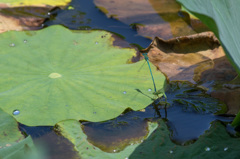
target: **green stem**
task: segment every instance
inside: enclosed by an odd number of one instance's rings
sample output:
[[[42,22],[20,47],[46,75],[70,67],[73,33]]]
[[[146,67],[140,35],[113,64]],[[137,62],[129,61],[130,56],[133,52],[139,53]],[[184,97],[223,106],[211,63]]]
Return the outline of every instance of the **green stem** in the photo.
[[[156,87],[153,75],[151,69],[148,56],[147,57],[147,53],[143,53],[143,55],[148,64],[148,65],[152,79],[154,87],[154,91],[156,92],[156,90],[157,92]]]

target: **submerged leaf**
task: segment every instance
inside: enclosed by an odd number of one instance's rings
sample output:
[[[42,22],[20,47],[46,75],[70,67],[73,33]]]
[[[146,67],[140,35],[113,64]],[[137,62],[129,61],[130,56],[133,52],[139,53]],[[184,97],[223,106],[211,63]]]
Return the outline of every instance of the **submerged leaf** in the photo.
[[[70,119],[94,121],[101,121],[113,118],[122,113],[125,109],[130,107],[134,110],[142,109],[151,103],[156,98],[153,93],[149,88],[153,91],[153,86],[150,74],[147,66],[140,69],[144,61],[132,64],[126,64],[127,60],[135,54],[135,50],[130,48],[120,49],[111,45],[113,40],[110,33],[103,31],[71,31],[61,26],[53,26],[39,31],[19,32],[10,32],[1,34],[0,43],[2,49],[0,51],[0,72],[1,76],[0,81],[0,107],[10,114],[17,109],[21,112],[14,116],[18,121],[26,125],[53,125],[58,122],[65,119]],[[157,89],[161,89],[166,78],[153,68]]]
[[[168,86],[168,88],[166,92],[165,91],[167,98],[167,104],[171,105],[172,106],[181,106],[184,111],[200,113],[206,114],[204,113],[225,113],[227,108],[225,104],[221,102],[220,102],[216,99],[211,97],[210,95],[206,94],[205,90],[199,88],[188,82],[171,82]],[[166,98],[161,98],[159,104],[164,103],[165,99]]]
[[[82,130],[79,122],[75,120],[67,120],[65,121],[60,122],[55,126],[57,126],[57,130],[65,137],[69,140],[75,145],[75,149],[77,150],[79,155],[82,159],[86,159],[90,158],[95,159],[95,158],[104,159],[110,159],[114,158],[117,159],[127,159],[135,149],[136,147],[140,145],[140,143],[136,144],[130,145],[123,150],[124,151],[117,152],[117,150],[112,153],[108,153],[100,150],[99,148],[94,146],[89,142],[88,143],[87,137],[83,132]],[[149,132],[148,136],[156,129],[157,125],[157,123],[149,123],[148,130],[149,128]]]

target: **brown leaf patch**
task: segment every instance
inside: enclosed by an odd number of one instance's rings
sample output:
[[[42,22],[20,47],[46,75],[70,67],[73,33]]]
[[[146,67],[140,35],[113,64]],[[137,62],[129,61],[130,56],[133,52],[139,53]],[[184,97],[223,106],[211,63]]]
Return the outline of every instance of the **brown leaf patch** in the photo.
[[[14,30],[32,30],[39,29],[44,20],[47,16],[47,13],[52,9],[49,7],[15,7],[13,8],[1,8],[0,11],[0,33],[7,31]]]
[[[149,60],[160,70],[166,75],[169,81],[182,80],[189,81],[193,83],[197,83],[197,82],[201,81],[201,74],[206,70],[214,68],[214,59],[226,56],[219,42],[216,38],[212,32],[203,32],[205,33],[196,34],[188,36],[184,36],[168,40],[164,40],[156,37],[147,49],[141,51],[148,52]]]
[[[212,32],[205,32],[203,33],[166,40],[156,37],[150,45],[149,47],[140,52],[147,52],[149,59],[160,71],[164,73],[169,81],[189,81],[195,84],[200,84],[209,90],[210,96],[217,98],[227,104],[228,108],[228,114],[236,114],[240,109],[239,103],[240,101],[240,88],[232,88],[230,89],[224,86],[231,81],[237,76],[237,73],[230,63],[226,57],[223,49],[219,42]]]
[[[182,16],[179,15],[179,11],[181,7],[175,0],[160,0],[162,1],[156,0],[120,0],[122,1],[114,0],[94,0],[94,2],[99,9],[103,12],[109,17],[113,17],[117,19],[122,22],[131,26],[138,31],[138,34],[143,36],[148,37],[153,39],[156,36],[160,37],[164,39],[168,39],[179,36],[195,34],[196,32],[189,26],[190,22],[189,16],[184,15]],[[189,24],[185,22],[188,21]],[[186,17],[188,20],[185,20]]]

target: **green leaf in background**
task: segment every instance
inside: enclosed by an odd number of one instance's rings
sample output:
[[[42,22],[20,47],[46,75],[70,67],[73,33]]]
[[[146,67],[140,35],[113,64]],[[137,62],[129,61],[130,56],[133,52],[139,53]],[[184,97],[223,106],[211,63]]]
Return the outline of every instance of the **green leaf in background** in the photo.
[[[21,133],[18,128],[18,125],[15,119],[10,115],[6,113],[0,109],[0,158],[3,159],[21,159],[29,157],[33,157],[37,159],[38,155],[36,151],[32,140],[30,136],[25,139],[25,138]]]
[[[164,159],[194,159],[215,158],[219,158],[223,159],[236,158],[234,159],[240,158],[240,154],[239,153],[240,149],[239,145],[240,143],[240,139],[231,137],[227,132],[225,126],[219,122],[214,122],[209,130],[208,130],[201,136],[199,138],[195,143],[185,146],[176,145],[170,140],[169,135],[170,133],[165,123],[161,119],[158,128],[139,146],[135,150],[129,158],[130,159],[147,159],[151,158],[156,159],[160,156]]]
[[[240,25],[240,21],[239,20],[240,14],[239,10],[240,2],[239,0],[176,0],[179,2],[189,11],[195,16],[198,18],[212,30],[221,42],[226,54],[233,65],[237,70],[239,74],[240,72],[240,39],[239,41],[240,34],[239,29]],[[234,120],[232,125],[235,126],[240,125],[240,111],[237,116]]]
[[[116,153],[108,153],[101,150],[97,147],[93,146],[92,144],[88,142],[87,137],[83,132],[82,130],[79,122],[75,120],[68,120],[60,122],[56,125],[58,131],[65,137],[75,145],[75,150],[78,151],[79,157],[82,159],[90,159],[88,158],[95,159],[127,159],[135,149],[136,147],[140,145],[140,143],[127,146],[124,150]],[[157,123],[149,123],[149,132],[148,137],[157,127]]]
[[[1,4],[5,4],[11,7],[28,6],[47,6],[45,5],[54,6],[64,6],[71,2],[71,0],[1,0],[0,3]]]
[[[32,126],[43,125],[54,125],[58,122],[63,120],[70,119],[94,121],[102,121],[114,118],[121,114],[125,109],[130,107],[134,110],[140,110],[152,103],[155,97],[152,81],[147,65],[140,69],[144,62],[142,61],[132,64],[126,64],[127,60],[135,54],[136,50],[128,48],[120,48],[112,46],[113,39],[111,34],[105,31],[71,31],[61,26],[52,26],[45,29],[38,31],[19,32],[13,31],[1,34],[0,39],[0,108],[10,114],[15,113],[14,117],[20,122],[26,125]],[[154,69],[153,71],[157,89],[162,89],[165,80],[165,77]],[[17,110],[16,114],[13,110]]]

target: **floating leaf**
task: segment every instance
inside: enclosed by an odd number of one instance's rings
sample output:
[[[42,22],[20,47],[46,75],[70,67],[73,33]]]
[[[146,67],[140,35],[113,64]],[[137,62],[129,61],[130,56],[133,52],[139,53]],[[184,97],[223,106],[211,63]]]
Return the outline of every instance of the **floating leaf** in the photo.
[[[41,24],[43,23],[44,19],[48,17],[48,12],[52,9],[49,7],[15,7],[11,8],[1,8],[0,11],[0,33],[11,30],[18,30],[16,31],[23,30],[34,30],[38,29],[42,27]]]
[[[56,127],[57,127],[57,129],[61,134],[62,135],[68,139],[75,145],[75,149],[77,150],[79,155],[82,159],[86,159],[90,158],[95,159],[93,158],[106,159],[110,159],[114,158],[119,159],[127,159],[137,146],[141,145],[140,144],[136,144],[130,145],[123,150],[124,151],[109,153],[101,151],[98,147],[93,146],[92,144],[88,142],[87,137],[83,132],[82,130],[79,122],[75,120],[67,120],[65,121],[59,122]],[[157,123],[149,123],[149,132],[148,136],[156,129],[157,125]]]
[[[156,0],[132,0],[134,1],[124,0],[119,1],[117,0],[112,0],[110,4],[108,0],[94,0],[94,2],[99,9],[103,12],[109,17],[113,17],[126,24],[130,25],[133,29],[137,30],[138,34],[145,37],[153,39],[154,37],[158,36],[164,39],[168,39],[173,37],[189,35],[197,33],[186,23],[184,19],[188,19],[189,22],[189,17],[182,15],[183,17],[179,16],[179,11],[181,7],[175,0],[160,0],[162,1]]]
[[[222,80],[229,81],[229,76],[231,81],[237,74],[233,70],[232,66],[226,62],[221,64],[225,66],[224,69],[233,72],[231,75],[226,76],[220,76],[220,71],[215,69],[214,66],[218,61],[216,60],[221,58],[225,59],[225,55],[223,50],[219,42],[212,32],[203,32],[205,33],[196,34],[188,36],[184,36],[177,38],[166,40],[156,37],[148,48],[143,51],[148,52],[149,60],[161,70],[167,77],[170,81],[179,80],[185,80],[194,83],[201,81],[206,81],[205,79],[213,77],[212,80]],[[204,78],[201,77],[202,73],[207,70],[209,70],[207,76],[205,74]]]
[[[10,114],[17,109],[20,113],[14,116],[18,121],[26,125],[53,125],[58,122],[65,119],[70,119],[94,121],[101,121],[113,118],[122,113],[125,109],[130,107],[134,110],[142,109],[151,103],[155,98],[153,91],[148,91],[150,87],[153,90],[152,80],[147,66],[141,68],[144,61],[132,64],[126,64],[127,60],[135,54],[135,50],[130,48],[120,49],[111,45],[113,40],[110,33],[103,31],[71,31],[61,26],[53,26],[39,31],[17,32],[9,32],[1,34],[0,41],[1,48],[0,53],[0,77],[0,107]],[[154,69],[157,89],[161,89],[165,80],[164,76]]]
[[[167,127],[161,119],[159,122],[159,127],[139,146],[135,150],[129,158],[129,159],[142,158],[140,159],[159,158],[175,158],[177,159],[182,158],[186,159],[199,158],[220,158],[224,159],[233,158],[240,158],[239,150],[240,151],[239,143],[240,145],[240,139],[231,137],[227,132],[225,126],[218,122],[214,122],[211,127],[210,130],[206,131],[204,135],[200,136],[198,140],[194,143],[186,146],[182,146],[174,144],[169,138],[169,132]]]
[[[0,4],[2,5],[6,5],[11,7],[28,6],[48,6],[46,5],[55,6],[64,6],[68,4],[68,3],[72,1],[70,0],[33,0],[35,1],[31,0],[1,0]]]

